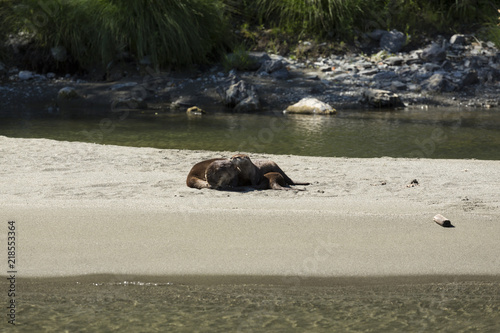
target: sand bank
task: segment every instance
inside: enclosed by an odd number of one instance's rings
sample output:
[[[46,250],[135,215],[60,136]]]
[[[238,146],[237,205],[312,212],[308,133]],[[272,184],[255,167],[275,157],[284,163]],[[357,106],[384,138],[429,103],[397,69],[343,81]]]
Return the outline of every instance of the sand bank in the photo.
[[[16,250],[18,275],[25,277],[72,276],[86,274],[147,275],[248,275],[339,277],[354,276],[449,275],[500,275],[500,218],[499,161],[407,159],[382,158],[372,159],[356,159],[250,154],[254,158],[272,158],[294,180],[311,182],[306,191],[254,191],[242,193],[190,189],[185,184],[186,175],[193,164],[204,159],[231,156],[233,152],[188,151],[122,147],[38,139],[16,139],[0,137],[0,213],[4,231],[0,233],[3,245],[7,237],[7,220],[16,221]],[[455,228],[442,228],[431,220],[439,212],[451,220]],[[419,186],[406,187],[414,179],[418,180]]]

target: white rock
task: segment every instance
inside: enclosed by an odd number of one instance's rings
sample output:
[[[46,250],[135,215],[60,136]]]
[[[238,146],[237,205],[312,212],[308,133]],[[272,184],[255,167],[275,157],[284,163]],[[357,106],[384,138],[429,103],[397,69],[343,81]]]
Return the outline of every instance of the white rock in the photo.
[[[296,103],[288,107],[284,112],[287,113],[292,113],[313,114],[333,114],[337,111],[329,105],[315,98],[304,98]]]

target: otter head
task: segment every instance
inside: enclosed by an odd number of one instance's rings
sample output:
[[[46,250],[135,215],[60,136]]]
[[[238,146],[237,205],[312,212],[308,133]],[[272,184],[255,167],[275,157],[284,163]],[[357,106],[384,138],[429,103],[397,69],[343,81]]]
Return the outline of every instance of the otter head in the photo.
[[[235,166],[230,161],[226,160],[221,160],[217,161],[214,161],[207,169],[205,173],[205,177],[212,188],[221,189],[227,187],[233,187],[237,186],[238,172]]]
[[[237,167],[246,166],[252,164],[253,164],[250,159],[248,155],[242,154],[236,154],[230,158],[231,163]]]

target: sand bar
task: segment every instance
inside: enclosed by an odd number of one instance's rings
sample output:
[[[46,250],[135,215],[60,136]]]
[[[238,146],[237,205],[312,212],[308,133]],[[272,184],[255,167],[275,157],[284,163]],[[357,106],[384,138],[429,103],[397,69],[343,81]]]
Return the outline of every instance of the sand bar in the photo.
[[[251,158],[271,158],[294,180],[311,182],[306,191],[254,191],[242,193],[189,189],[185,184],[186,175],[193,164],[204,159],[231,156],[234,152],[188,151],[110,146],[73,142],[61,142],[43,139],[17,139],[0,137],[0,216],[5,227],[8,220],[16,220],[18,276],[27,277],[59,277],[91,274],[148,275],[314,276],[318,277],[440,275],[500,275],[500,216],[500,161],[373,158],[357,159],[250,154]],[[448,217],[456,228],[443,228],[433,222],[433,216],[439,213]],[[6,227],[0,236],[4,245],[8,234]],[[419,186],[406,187],[414,179],[418,180]]]

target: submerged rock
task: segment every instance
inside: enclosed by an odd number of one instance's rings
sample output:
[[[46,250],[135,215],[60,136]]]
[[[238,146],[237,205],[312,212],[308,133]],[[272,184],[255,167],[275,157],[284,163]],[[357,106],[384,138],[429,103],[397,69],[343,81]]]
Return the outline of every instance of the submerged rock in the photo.
[[[194,115],[202,115],[207,113],[202,109],[196,106],[195,106],[188,108],[186,111],[187,114]]]
[[[288,106],[284,112],[287,113],[311,114],[323,114],[327,115],[336,113],[336,110],[328,104],[321,101],[315,98],[303,98],[298,102],[292,105]]]

